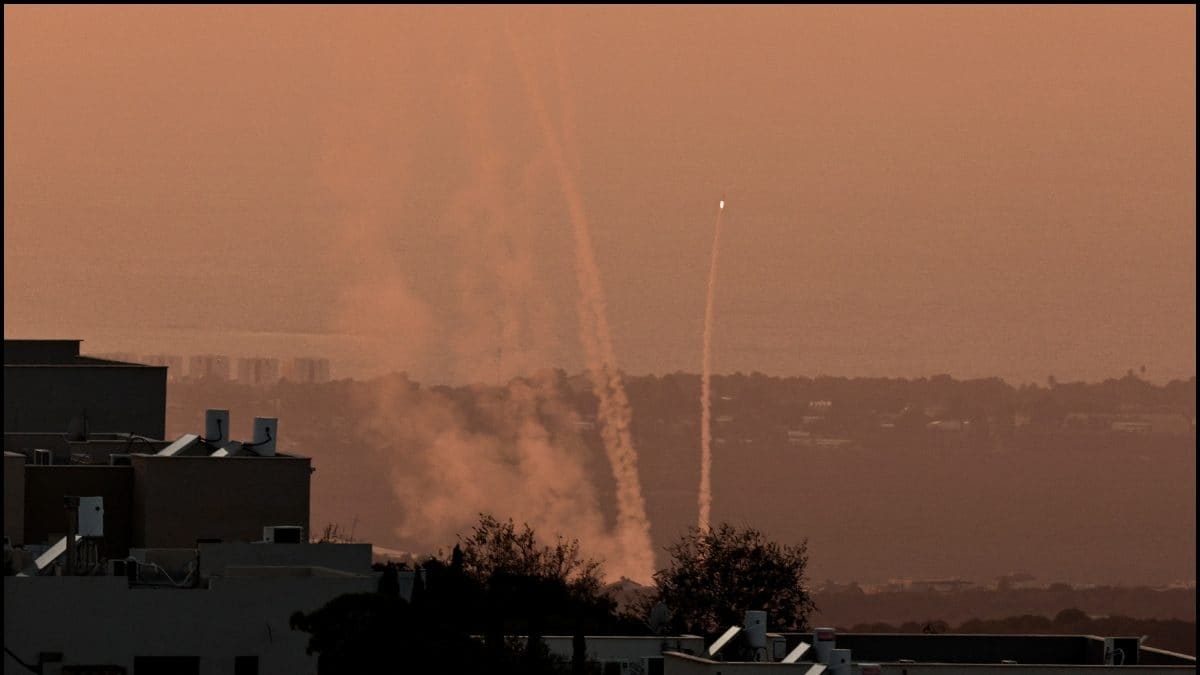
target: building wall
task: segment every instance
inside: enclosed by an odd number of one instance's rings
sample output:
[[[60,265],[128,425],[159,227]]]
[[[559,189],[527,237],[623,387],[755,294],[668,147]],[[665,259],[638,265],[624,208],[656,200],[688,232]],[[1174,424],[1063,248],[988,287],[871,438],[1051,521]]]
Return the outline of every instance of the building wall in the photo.
[[[65,433],[72,419],[86,411],[89,432],[128,432],[161,440],[165,433],[166,393],[167,368],[138,365],[22,365],[4,364],[5,409],[4,424],[6,432],[42,432]]]
[[[67,362],[76,358],[80,355],[80,348],[81,340],[38,340],[4,339],[4,349],[3,358],[5,364],[13,364],[20,363],[27,364]]]
[[[199,544],[199,554],[201,578],[223,575],[226,566],[281,566],[302,565],[317,566],[357,574],[366,574],[371,571],[372,555],[370,544],[255,544],[240,542],[224,542],[217,544]]]
[[[8,537],[13,545],[23,545],[24,541],[25,476],[25,456],[13,453],[5,452],[4,459],[4,536]]]
[[[86,442],[67,442],[70,457],[86,456],[91,463],[109,464],[112,454],[131,454],[136,453],[153,454],[169,446],[173,441],[162,440],[158,441],[146,441],[139,439],[120,439],[114,440],[92,438]]]
[[[104,502],[104,543],[101,553],[109,557],[125,557],[130,546],[132,509],[133,472],[130,466],[85,465],[39,466],[27,464],[25,468],[24,525],[25,543],[37,544],[54,543],[47,540],[52,535],[65,536],[67,523],[63,500],[64,496],[101,496]]]
[[[1134,665],[1118,666],[1077,665],[1073,666],[1033,664],[1018,664],[1014,665],[994,664],[881,664],[880,675],[1108,675],[1165,675],[1179,673],[1195,673],[1195,666],[1138,666]]]
[[[1195,673],[1195,666],[1140,666],[1052,665],[1021,663],[1013,665],[989,664],[880,663],[879,675],[1129,675],[1161,675]],[[719,662],[673,653],[664,654],[664,675],[763,675],[791,673],[804,673],[814,665],[810,662],[802,662],[794,664],[766,663]],[[849,671],[849,675],[860,675],[862,671],[856,656]]]
[[[587,636],[585,639],[587,659],[600,662],[613,661],[629,661],[632,667],[635,663],[640,669],[640,659],[646,657],[660,657],[663,651],[670,650],[703,654],[705,649],[703,638],[698,636]],[[573,653],[573,636],[544,636],[543,641],[551,653],[566,659],[571,660]]]
[[[310,459],[294,457],[162,457],[151,455],[133,455],[134,488],[133,497],[133,545],[140,547],[194,547],[197,539],[215,538],[224,541],[256,541],[261,539],[263,527],[273,525],[300,525],[305,538],[310,536],[309,509]]]
[[[129,588],[124,577],[7,577],[4,584],[4,643],[26,662],[33,662],[39,652],[63,652],[63,664],[110,664],[124,667],[132,674],[135,656],[199,656],[202,675],[233,675],[235,656],[258,655],[260,675],[304,675],[316,673],[316,657],[305,654],[309,634],[290,629],[289,618],[294,611],[311,612],[341,594],[374,591],[378,583],[373,577],[341,577],[215,578],[208,589]]]
[[[850,649],[856,661],[887,662],[908,659],[919,662],[951,663],[969,661],[976,663],[998,662],[1008,659],[1023,663],[1055,664],[1064,665],[1102,662],[1103,643],[1083,635],[1020,635],[952,634],[921,635],[882,633],[837,633],[835,643],[837,649]],[[784,633],[789,650],[801,641],[812,643],[812,635],[804,633]]]
[[[33,449],[44,449],[51,450],[56,462],[67,463],[70,454],[69,445],[64,434],[60,431],[56,433],[11,433],[7,431],[4,434],[4,450],[25,455],[29,463],[33,463],[32,454]]]

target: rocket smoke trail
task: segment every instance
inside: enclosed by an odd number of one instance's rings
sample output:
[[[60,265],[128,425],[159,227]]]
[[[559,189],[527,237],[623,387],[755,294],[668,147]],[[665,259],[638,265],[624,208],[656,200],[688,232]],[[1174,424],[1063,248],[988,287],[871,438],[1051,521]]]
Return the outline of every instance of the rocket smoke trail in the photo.
[[[710,528],[710,515],[712,499],[711,486],[711,466],[712,462],[711,447],[711,346],[715,286],[724,200],[719,207],[714,232],[707,292],[703,337],[703,353],[701,385],[701,471],[698,502],[699,508],[698,526],[701,532],[708,532]]]
[[[509,31],[509,42],[533,107],[563,193],[574,232],[577,276],[581,294],[579,311],[583,346],[595,394],[599,401],[599,418],[602,424],[601,433],[616,483],[617,518],[616,529],[627,567],[634,570],[647,582],[652,578],[654,561],[644,500],[641,491],[636,452],[631,437],[631,409],[617,365],[606,315],[604,295],[591,241],[590,228],[580,194],[534,77],[520,54],[517,38]]]

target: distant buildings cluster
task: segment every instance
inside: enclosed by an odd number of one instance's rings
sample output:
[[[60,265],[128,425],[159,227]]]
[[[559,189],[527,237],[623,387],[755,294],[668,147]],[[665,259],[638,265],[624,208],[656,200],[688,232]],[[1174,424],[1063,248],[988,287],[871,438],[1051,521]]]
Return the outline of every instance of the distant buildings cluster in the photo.
[[[233,359],[225,355],[215,354],[192,355],[186,358],[187,366],[185,371],[185,357],[172,354],[157,354],[140,356],[130,353],[106,353],[91,355],[95,358],[123,362],[168,367],[168,381],[180,381],[184,379],[229,381],[234,380],[240,383],[255,386],[269,385],[284,380],[296,383],[324,383],[331,380],[329,359],[314,357],[297,357],[284,360],[268,357],[242,357],[236,359],[236,371]]]

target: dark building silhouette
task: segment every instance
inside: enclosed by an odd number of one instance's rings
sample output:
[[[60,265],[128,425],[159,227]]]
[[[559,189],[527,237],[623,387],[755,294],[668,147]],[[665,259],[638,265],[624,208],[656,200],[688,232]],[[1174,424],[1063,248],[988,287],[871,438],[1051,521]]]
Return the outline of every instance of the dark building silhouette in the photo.
[[[167,368],[80,356],[80,340],[4,340],[4,390],[6,450],[15,450],[10,441],[10,434],[71,434],[75,440],[83,440],[90,433],[126,433],[158,439],[165,435]]]

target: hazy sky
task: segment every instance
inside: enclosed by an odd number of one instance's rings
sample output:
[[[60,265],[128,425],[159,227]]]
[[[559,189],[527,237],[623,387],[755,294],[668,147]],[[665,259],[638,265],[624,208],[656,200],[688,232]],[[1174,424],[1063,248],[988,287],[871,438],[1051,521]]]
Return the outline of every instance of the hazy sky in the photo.
[[[562,191],[515,55],[522,55],[562,138],[588,213],[620,366],[635,373],[699,370],[709,254],[717,199],[728,199],[716,293],[713,364],[718,373],[1001,376],[1016,381],[1099,379],[1145,365],[1151,380],[1193,376],[1196,362],[1195,7],[1165,7],[310,7],[5,7],[4,336],[83,338],[89,351],[326,355],[343,376],[403,368],[422,380],[490,379],[541,366],[581,367],[574,246]]]

